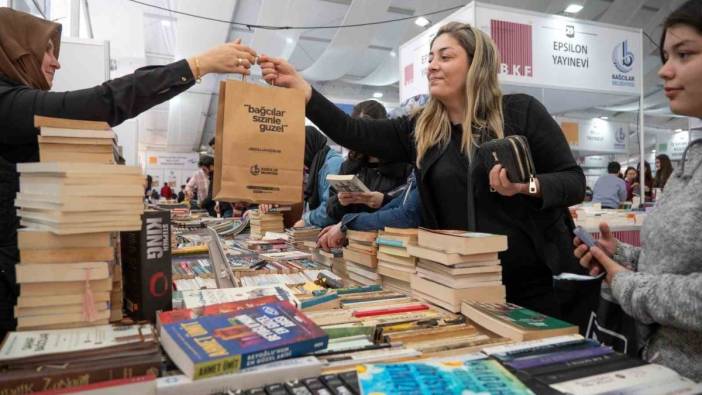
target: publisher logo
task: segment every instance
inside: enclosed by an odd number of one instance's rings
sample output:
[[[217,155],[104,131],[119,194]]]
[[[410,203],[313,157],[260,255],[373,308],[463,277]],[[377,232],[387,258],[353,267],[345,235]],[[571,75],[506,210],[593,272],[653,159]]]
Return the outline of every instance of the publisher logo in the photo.
[[[626,136],[626,134],[623,127],[620,127],[615,133],[615,141],[620,144],[624,143]]]
[[[575,29],[574,25],[566,25],[565,29],[565,33],[567,37],[572,38],[574,38],[575,34]]]
[[[265,167],[261,167],[257,164],[255,164],[250,167],[250,174],[254,176],[263,175],[274,175],[274,176],[278,175],[278,169],[276,168]]]
[[[532,77],[533,73],[532,34],[532,26],[530,25],[499,20],[490,20],[490,26],[491,36],[499,51],[502,62],[500,66],[500,73],[510,75]]]
[[[254,165],[250,167],[250,174],[254,176],[256,176],[260,175],[261,171],[260,167],[256,164],[254,164]]]
[[[629,40],[625,40],[614,47],[612,54],[612,59],[613,63],[618,70],[622,73],[627,73],[632,70],[635,58],[633,53],[629,50],[628,41]]]

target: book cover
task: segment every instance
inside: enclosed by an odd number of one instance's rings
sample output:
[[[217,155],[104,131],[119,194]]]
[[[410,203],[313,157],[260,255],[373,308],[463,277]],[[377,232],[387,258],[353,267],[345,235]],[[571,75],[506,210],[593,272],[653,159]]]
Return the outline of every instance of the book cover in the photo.
[[[437,362],[386,364],[374,364],[358,365],[357,370],[361,393],[365,395],[400,394],[406,393],[419,394],[442,394],[446,395],[481,394],[490,394],[494,393],[516,395],[530,395],[534,393],[497,362],[492,360],[471,360],[467,361],[453,360]]]
[[[330,185],[332,187],[338,192],[371,192],[369,188],[355,175],[341,175],[329,174],[326,178]]]
[[[170,324],[187,320],[195,319],[201,316],[215,315],[220,314],[229,314],[237,312],[241,310],[275,302],[279,299],[271,295],[269,296],[264,296],[247,300],[210,305],[195,309],[175,309],[158,313],[158,318],[157,322],[161,325]]]
[[[297,306],[300,302],[293,294],[291,289],[284,285],[280,284],[276,285],[268,285],[232,288],[212,289],[204,289],[198,290],[182,291],[181,294],[185,308],[193,309],[211,305],[248,300],[254,298],[266,296],[275,296],[278,300],[287,301]]]
[[[461,309],[463,314],[480,325],[500,335],[518,340],[529,340],[544,337],[578,333],[578,327],[568,323],[510,303],[488,303],[468,301],[464,301]]]
[[[128,314],[134,319],[155,322],[157,311],[167,311],[172,309],[172,276],[171,253],[171,231],[170,212],[163,210],[150,210],[142,213],[142,223],[140,232],[121,232],[121,252],[123,268],[125,308]]]
[[[282,359],[304,355],[326,348],[328,343],[328,336],[313,322],[289,302],[277,302],[242,310],[234,314],[223,314],[203,317],[163,326],[161,341],[164,348],[175,363],[185,374],[194,379],[209,377],[236,372],[242,369]]]

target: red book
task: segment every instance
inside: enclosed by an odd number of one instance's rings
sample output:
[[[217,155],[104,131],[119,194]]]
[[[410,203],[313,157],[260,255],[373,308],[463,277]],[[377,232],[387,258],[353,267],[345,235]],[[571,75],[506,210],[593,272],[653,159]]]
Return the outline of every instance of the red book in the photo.
[[[231,302],[206,306],[200,309],[177,309],[169,311],[160,312],[158,315],[158,322],[162,325],[193,319],[203,316],[231,313],[250,308],[266,304],[275,302],[279,300],[276,296],[269,295],[242,301]]]

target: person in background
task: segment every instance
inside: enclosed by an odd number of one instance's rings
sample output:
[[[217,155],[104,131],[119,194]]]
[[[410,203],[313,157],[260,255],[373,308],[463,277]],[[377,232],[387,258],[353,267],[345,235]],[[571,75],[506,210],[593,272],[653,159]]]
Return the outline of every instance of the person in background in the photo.
[[[600,224],[601,237],[595,246],[589,249],[578,238],[574,239],[576,257],[580,258],[580,264],[594,275],[605,272],[613,300],[629,315],[639,322],[645,345],[642,356],[645,360],[667,366],[697,382],[702,381],[702,268],[700,254],[702,247],[702,145],[702,138],[690,142],[683,155],[680,166],[665,184],[666,191],[657,202],[655,209],[648,214],[641,230],[641,247],[635,247],[619,241],[613,237],[606,223]],[[675,114],[698,118],[702,117],[702,0],[688,1],[667,17],[663,24],[660,53],[663,64],[658,73],[663,80],[665,94],[669,100],[671,111]]]
[[[618,162],[614,161],[608,164],[608,174],[600,176],[594,186],[592,202],[600,202],[603,208],[617,209],[620,203],[626,200],[627,195],[626,184],[618,175],[622,166]]]
[[[499,54],[494,42],[481,30],[463,23],[451,22],[441,27],[432,40],[428,54],[427,85],[431,97],[423,108],[412,115],[386,120],[368,120],[351,118],[313,88],[286,60],[262,55],[258,59],[264,80],[277,86],[302,90],[306,99],[306,116],[336,142],[350,149],[388,161],[403,161],[414,165],[422,211],[422,225],[432,229],[456,229],[506,235],[510,249],[500,254],[507,301],[553,316],[561,315],[553,284],[551,267],[570,255],[571,237],[564,218],[569,214],[567,207],[584,201],[585,179],[582,169],[578,166],[558,125],[539,101],[525,94],[503,95],[498,80]],[[489,166],[475,158],[483,142],[516,134],[523,135],[529,142],[535,165],[535,173],[528,183],[511,183],[502,165]]]
[[[186,195],[190,201],[197,199],[198,203],[202,203],[209,196],[209,176],[214,169],[214,160],[212,156],[203,155],[199,158],[198,165],[199,170],[195,171],[187,183],[185,189]]]
[[[652,201],[653,183],[653,178],[650,165],[647,161],[644,161],[644,185],[645,201]],[[632,187],[632,192],[634,196],[640,196],[640,178],[638,175]],[[641,162],[637,166],[637,173],[641,175]]]
[[[185,194],[185,185],[181,185],[180,188],[181,188],[177,195],[177,201],[178,203],[182,203],[185,199],[186,195]]]
[[[164,199],[169,200],[173,197],[173,192],[168,183],[164,181],[164,184],[160,191],[160,194]]]
[[[638,173],[634,167],[628,167],[624,173],[624,180],[626,185],[627,191],[627,196],[626,201],[632,201],[633,195],[633,186],[637,179]]]
[[[593,197],[593,193],[592,189],[588,186],[586,186],[585,193],[584,202],[591,202]]]
[[[673,170],[672,164],[670,158],[665,154],[661,154],[656,157],[655,165],[656,167],[656,175],[653,182],[653,187],[663,190],[667,181],[672,174]]]
[[[153,179],[151,175],[146,175],[145,186],[144,195],[144,199],[146,200],[150,198],[151,188],[152,190]]]
[[[307,226],[316,226],[322,228],[335,222],[327,213],[327,204],[330,188],[326,176],[330,174],[338,174],[343,160],[340,154],[330,148],[327,144],[327,139],[315,126],[305,126],[305,141],[304,164],[309,172],[304,190],[304,197],[307,207],[302,217],[295,225],[296,227]]]
[[[416,180],[413,173],[409,178],[406,190],[377,211],[345,214],[339,223],[325,228],[321,231],[316,245],[327,251],[333,248],[339,248],[343,246],[346,239],[345,235],[347,230],[369,231],[376,230],[381,230],[386,227],[405,228],[417,228],[421,223],[421,202],[416,186]]]
[[[412,172],[412,165],[404,162],[389,162],[381,161],[377,158],[353,151],[349,151],[348,157],[342,164],[339,174],[354,174],[372,191],[363,193],[337,192],[332,187],[329,191],[330,195],[327,204],[327,213],[335,221],[340,221],[345,214],[361,212],[372,212],[390,202],[395,196],[403,194],[409,176]],[[385,107],[376,100],[368,100],[359,103],[354,106],[351,117],[361,119],[387,119],[387,113]]]

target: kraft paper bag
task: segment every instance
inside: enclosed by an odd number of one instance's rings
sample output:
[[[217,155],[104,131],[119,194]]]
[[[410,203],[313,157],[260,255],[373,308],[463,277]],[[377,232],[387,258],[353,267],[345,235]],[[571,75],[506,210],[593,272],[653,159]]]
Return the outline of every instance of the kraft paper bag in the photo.
[[[272,203],[293,204],[301,201],[302,192],[305,128],[304,124],[305,108],[304,92],[292,89],[262,86],[235,80],[220,81],[220,87],[215,149],[215,170],[213,184],[213,195],[215,200],[231,202],[242,201],[257,203]]]

